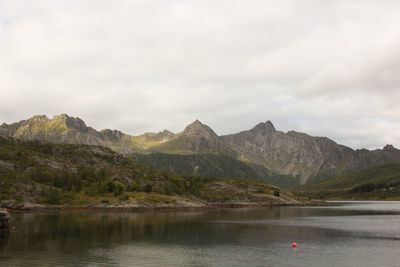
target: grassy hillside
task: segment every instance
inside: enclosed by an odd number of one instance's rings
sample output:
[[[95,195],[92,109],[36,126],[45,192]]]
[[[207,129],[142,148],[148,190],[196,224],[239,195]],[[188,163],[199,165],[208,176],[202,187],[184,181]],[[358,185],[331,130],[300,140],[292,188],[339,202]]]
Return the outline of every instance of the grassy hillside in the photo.
[[[209,178],[213,177],[224,178],[253,179],[259,179],[280,187],[293,187],[298,185],[298,181],[295,177],[289,176],[277,175],[263,167],[248,164],[225,155],[213,154],[209,153],[185,155],[178,155],[162,153],[154,153],[150,154],[135,154],[130,157],[135,161],[141,164],[165,171],[173,172],[179,175],[189,176],[193,176]]]
[[[354,199],[400,199],[400,164],[387,164],[368,168],[367,169],[328,179],[317,183],[304,186],[295,189],[300,195],[315,198]]]
[[[59,205],[81,205],[92,204],[97,205],[120,204],[151,205],[159,203],[191,202],[236,201],[280,201],[291,200],[290,195],[283,192],[278,188],[259,181],[250,180],[246,181],[231,180],[206,179],[195,177],[184,177],[142,166],[104,147],[81,145],[42,143],[35,141],[19,141],[12,139],[0,138],[0,200],[13,200],[19,203],[29,202]],[[275,197],[276,192],[280,192],[280,198]]]

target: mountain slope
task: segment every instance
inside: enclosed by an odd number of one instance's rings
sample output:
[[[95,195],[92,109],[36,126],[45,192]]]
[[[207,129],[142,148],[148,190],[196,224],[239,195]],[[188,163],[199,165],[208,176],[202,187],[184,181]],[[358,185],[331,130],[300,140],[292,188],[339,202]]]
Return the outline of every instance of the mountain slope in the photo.
[[[175,173],[179,175],[203,177],[208,178],[216,178],[214,177],[225,178],[254,179],[259,179],[284,188],[289,187],[294,187],[298,185],[298,180],[291,176],[278,175],[261,166],[251,165],[228,156],[216,154],[193,154],[187,155],[159,153],[153,153],[149,154],[135,154],[130,156],[135,162],[158,169]]]
[[[373,166],[389,163],[400,163],[400,150],[389,145],[384,148],[371,151],[365,149],[357,150],[338,144],[326,137],[315,137],[302,133],[291,131],[286,133],[276,130],[270,121],[261,123],[249,130],[219,137],[211,128],[197,120],[185,128],[182,132],[175,134],[166,130],[158,133],[147,133],[137,136],[129,135],[116,130],[107,130],[97,131],[87,125],[80,119],[63,115],[55,116],[51,120],[45,116],[36,116],[30,119],[8,125],[3,123],[0,127],[0,135],[26,140],[37,140],[61,143],[96,145],[107,147],[124,155],[160,153],[174,155],[200,155],[209,154],[222,155],[247,164],[255,171],[261,173],[274,173],[279,175],[295,177],[302,184],[318,181],[326,178],[344,174],[350,171],[361,170]],[[220,173],[231,173],[222,162],[220,166],[214,166],[208,161],[209,167],[215,169],[220,168],[225,169]],[[175,165],[180,162],[171,156],[171,161],[174,169],[186,169]],[[159,166],[156,161],[152,166]],[[238,177],[241,172],[235,172]],[[164,154],[164,158],[169,156]]]
[[[303,186],[295,189],[300,195],[319,198],[367,199],[388,199],[393,198],[400,199],[400,164],[385,164],[372,167],[359,171],[354,171],[347,174],[327,179],[314,184]]]

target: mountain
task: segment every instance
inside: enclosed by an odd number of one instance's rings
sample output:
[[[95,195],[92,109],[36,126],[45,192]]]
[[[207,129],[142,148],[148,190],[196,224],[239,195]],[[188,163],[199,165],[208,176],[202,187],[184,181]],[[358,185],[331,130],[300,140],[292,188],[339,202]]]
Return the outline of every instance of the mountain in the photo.
[[[216,153],[224,149],[224,144],[220,140],[218,136],[211,128],[206,125],[202,124],[199,120],[195,120],[194,122],[190,124],[180,133],[173,136],[165,142],[158,144],[153,145],[148,151],[153,152],[161,152],[173,154],[182,154],[205,153]]]
[[[294,189],[297,193],[305,197],[330,199],[358,199],[362,200],[373,199],[399,199],[400,193],[400,164],[385,164],[372,167],[370,167],[360,171],[353,171],[341,176],[333,177],[319,182]]]
[[[174,134],[166,130],[158,133],[148,133],[138,136],[132,136],[116,130],[105,129],[100,131],[97,131],[90,127],[86,126],[85,122],[79,118],[71,117],[65,114],[57,115],[50,119],[46,115],[35,116],[29,119],[8,125],[4,123],[0,126],[0,135],[23,140],[37,140],[47,142],[61,143],[80,144],[94,145],[107,147],[122,154],[126,154],[138,151],[143,151],[150,148],[154,145],[158,145],[173,138]]]
[[[116,130],[107,129],[99,131],[87,126],[81,119],[62,114],[49,119],[45,116],[36,116],[26,120],[8,125],[4,124],[0,125],[0,135],[26,140],[38,140],[59,143],[83,144],[104,146],[125,155],[150,154],[157,153],[162,155],[150,157],[137,157],[147,164],[173,170],[182,175],[193,174],[193,168],[202,163],[202,171],[208,165],[211,172],[206,175],[243,177],[244,173],[248,175],[255,172],[264,178],[271,173],[277,176],[291,176],[296,178],[300,184],[304,184],[343,174],[352,171],[388,163],[400,163],[400,150],[388,145],[384,148],[370,151],[365,149],[357,150],[341,145],[326,137],[316,137],[294,131],[284,132],[276,130],[272,122],[268,121],[258,124],[251,129],[234,134],[219,136],[208,126],[197,120],[190,124],[181,133],[173,133],[167,130],[157,133],[147,133],[136,136],[129,135]],[[227,157],[235,161],[236,168],[232,168],[233,164],[227,164]],[[215,155],[211,163],[210,157],[204,161],[206,153]],[[170,156],[169,163],[165,164],[166,158]],[[246,165],[246,172],[243,167],[238,161]],[[193,167],[181,166],[186,163]],[[201,155],[196,158],[189,155]],[[171,155],[182,155],[179,158]],[[150,158],[155,162],[149,163]],[[251,173],[247,168],[253,169]],[[198,175],[204,175],[203,171]]]
[[[240,157],[250,162],[261,165],[279,174],[296,176],[300,178],[300,183],[304,184],[312,180],[317,180],[348,172],[350,170],[355,170],[385,163],[400,162],[400,151],[392,147],[388,146],[381,150],[370,151],[365,149],[359,150],[354,150],[348,147],[338,144],[326,137],[315,137],[302,133],[291,131],[286,133],[276,130],[271,121],[259,124],[250,130],[230,135],[222,136],[221,139],[240,155]]]
[[[143,166],[105,147],[89,145],[63,144],[47,143],[36,141],[24,141],[11,138],[0,137],[0,207],[25,208],[32,207],[32,202],[36,208],[38,204],[65,205],[72,205],[76,206],[89,205],[102,208],[108,207],[135,208],[182,207],[204,207],[208,205],[235,204],[241,205],[245,203],[271,204],[276,203],[281,204],[300,203],[291,198],[291,194],[264,182],[255,180],[209,179],[190,177],[184,177]]]

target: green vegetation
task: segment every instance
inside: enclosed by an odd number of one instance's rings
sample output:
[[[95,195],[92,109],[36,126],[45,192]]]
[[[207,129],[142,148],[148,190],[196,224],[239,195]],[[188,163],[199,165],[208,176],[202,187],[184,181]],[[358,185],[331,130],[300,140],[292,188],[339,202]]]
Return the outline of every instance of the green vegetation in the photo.
[[[171,203],[175,201],[177,196],[208,201],[237,200],[241,199],[250,200],[259,198],[266,200],[274,194],[280,188],[272,187],[263,182],[250,180],[242,181],[227,179],[223,180],[212,178],[205,178],[185,176],[179,176],[169,172],[155,170],[149,167],[140,165],[104,147],[83,145],[43,143],[36,141],[21,141],[0,137],[0,200],[6,200],[13,199],[19,202],[29,202],[56,205],[112,204],[135,200],[138,203]],[[290,200],[290,194],[285,198]]]
[[[324,199],[400,199],[400,164],[386,164],[365,169],[360,171],[352,172],[348,174],[328,179],[317,183],[304,186],[294,189],[298,194],[304,197]]]
[[[220,178],[255,179],[259,179],[271,184],[286,188],[298,186],[298,179],[292,176],[279,175],[272,172],[261,166],[253,165],[235,159],[227,155],[206,153],[185,155],[161,153],[153,153],[151,154],[132,154],[130,157],[136,162],[140,164],[164,171],[173,172],[179,175],[188,176],[193,176],[207,178],[217,177]]]

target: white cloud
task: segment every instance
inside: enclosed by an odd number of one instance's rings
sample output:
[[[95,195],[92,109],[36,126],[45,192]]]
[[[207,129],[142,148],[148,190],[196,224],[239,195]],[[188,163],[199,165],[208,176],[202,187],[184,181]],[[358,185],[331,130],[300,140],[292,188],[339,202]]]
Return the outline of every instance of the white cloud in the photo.
[[[96,128],[117,128],[129,133],[167,129],[179,131],[188,123],[197,118],[208,124],[222,135],[250,128],[259,121],[272,120],[278,128],[285,130],[294,129],[316,135],[325,135],[349,146],[374,148],[389,143],[400,146],[400,51],[400,3],[396,1],[361,1],[357,0],[335,1],[265,1],[223,0],[219,1],[147,0],[122,1],[72,0],[46,1],[0,0],[0,121],[12,122],[38,114],[52,115],[66,113],[83,118],[88,124]]]

